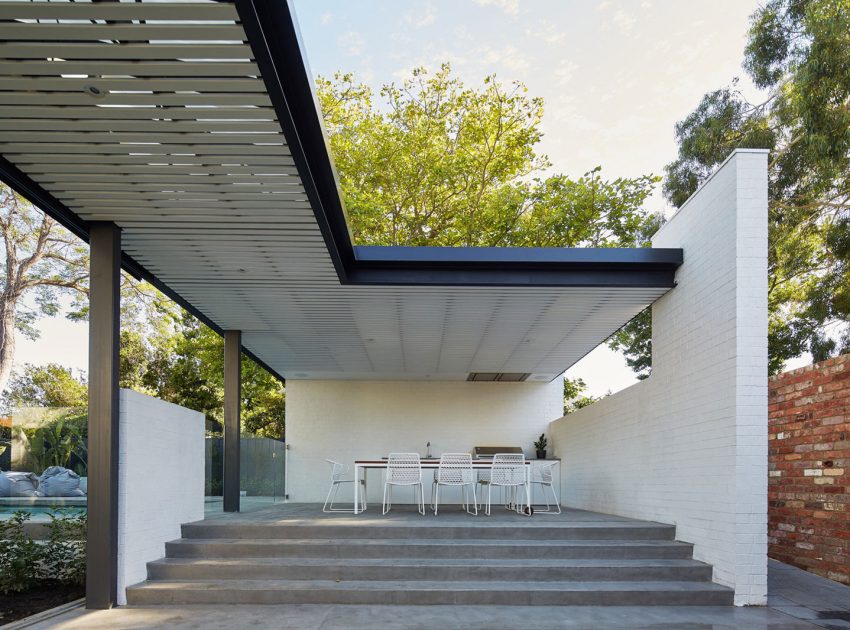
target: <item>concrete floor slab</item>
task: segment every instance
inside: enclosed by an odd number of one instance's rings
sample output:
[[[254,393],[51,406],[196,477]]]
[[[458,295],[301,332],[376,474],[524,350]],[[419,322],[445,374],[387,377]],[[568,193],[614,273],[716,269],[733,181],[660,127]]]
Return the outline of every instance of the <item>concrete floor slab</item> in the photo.
[[[105,611],[73,611],[43,624],[29,626],[34,629],[75,630],[153,629],[166,628],[225,630],[254,627],[311,630],[366,630],[423,629],[506,630],[591,628],[595,629],[712,630],[812,630],[818,627],[768,608],[701,607],[542,607],[484,606],[349,606],[294,605],[290,606],[176,606],[145,608],[122,608]]]

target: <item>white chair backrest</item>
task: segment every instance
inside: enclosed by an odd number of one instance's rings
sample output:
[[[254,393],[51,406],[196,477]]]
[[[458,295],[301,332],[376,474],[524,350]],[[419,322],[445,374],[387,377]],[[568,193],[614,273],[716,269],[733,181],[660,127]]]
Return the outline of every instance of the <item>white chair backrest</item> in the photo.
[[[494,485],[502,485],[507,486],[523,484],[525,480],[525,463],[524,454],[503,453],[494,455],[491,470],[491,476],[490,483]]]
[[[329,463],[331,467],[331,483],[341,480],[343,474],[345,470],[345,467],[342,463],[329,459],[324,460]]]
[[[470,453],[444,453],[441,457],[438,470],[438,481],[442,483],[458,485],[473,483],[473,478],[472,457]]]
[[[545,483],[553,483],[553,469],[557,462],[548,462],[537,467],[536,472],[539,477],[539,479]]]
[[[388,457],[387,468],[387,482],[401,485],[421,483],[421,465],[419,453],[390,453]]]

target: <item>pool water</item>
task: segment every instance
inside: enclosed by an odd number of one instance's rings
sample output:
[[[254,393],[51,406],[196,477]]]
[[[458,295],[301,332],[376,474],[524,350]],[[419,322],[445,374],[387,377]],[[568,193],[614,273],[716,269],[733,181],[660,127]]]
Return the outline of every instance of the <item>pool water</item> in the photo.
[[[66,506],[68,507],[58,506],[51,507],[45,506],[0,506],[0,519],[5,519],[19,511],[27,513],[36,518],[41,517],[46,519],[47,515],[53,512],[74,516],[85,514],[87,510],[87,507],[75,506]]]

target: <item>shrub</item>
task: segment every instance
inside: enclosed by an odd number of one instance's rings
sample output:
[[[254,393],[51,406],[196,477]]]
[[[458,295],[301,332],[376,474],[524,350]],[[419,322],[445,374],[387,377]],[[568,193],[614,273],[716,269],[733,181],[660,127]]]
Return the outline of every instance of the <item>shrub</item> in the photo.
[[[45,578],[67,583],[82,585],[85,581],[86,565],[86,534],[87,518],[85,513],[73,515],[58,510],[49,515],[50,521],[47,527],[49,532],[47,541],[43,545],[43,566],[46,574]]]
[[[34,541],[24,528],[24,524],[29,520],[31,514],[17,510],[8,520],[0,520],[0,593],[5,593],[21,591],[30,587],[37,581],[41,566],[42,550],[40,545]]]
[[[58,510],[49,514],[50,521],[47,525],[48,537],[43,541],[34,541],[23,525],[30,519],[30,514],[22,511],[15,512],[10,519],[0,521],[0,594],[25,590],[44,580],[83,585],[85,579],[86,561],[85,539],[86,535],[86,514],[72,515]]]

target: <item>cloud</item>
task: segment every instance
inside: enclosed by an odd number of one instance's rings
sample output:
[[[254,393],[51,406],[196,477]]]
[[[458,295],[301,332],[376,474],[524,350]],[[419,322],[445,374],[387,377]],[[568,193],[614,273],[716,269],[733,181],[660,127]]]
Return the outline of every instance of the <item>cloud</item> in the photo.
[[[494,6],[500,9],[510,15],[518,15],[519,11],[519,0],[474,0],[474,2],[480,6]]]
[[[330,23],[332,21],[333,17],[333,13],[330,11],[325,11],[320,17],[320,22],[322,25],[326,25]]]
[[[621,32],[626,33],[631,32],[637,18],[632,14],[620,9],[618,9],[614,14],[612,18],[613,23],[619,28]]]
[[[555,69],[554,74],[557,85],[562,87],[568,84],[573,77],[576,71],[580,66],[571,60],[564,59],[559,62],[559,66]]]
[[[528,61],[515,46],[510,44],[500,49],[493,48],[487,45],[477,48],[473,53],[473,58],[480,64],[484,64],[501,65],[508,69],[516,71],[529,69],[530,65]]]
[[[543,25],[542,22],[538,29],[533,29],[529,28],[525,30],[525,35],[530,38],[541,41],[552,46],[563,43],[566,38],[566,32],[558,29],[555,24],[550,23]]]
[[[363,52],[366,43],[362,36],[357,31],[348,31],[339,37],[336,44],[347,53],[352,56],[359,56]]]
[[[412,24],[417,28],[421,28],[433,24],[436,20],[436,9],[432,3],[429,2],[425,4],[424,11],[421,15],[416,15],[412,13],[409,13],[405,15],[404,19],[407,24]]]

